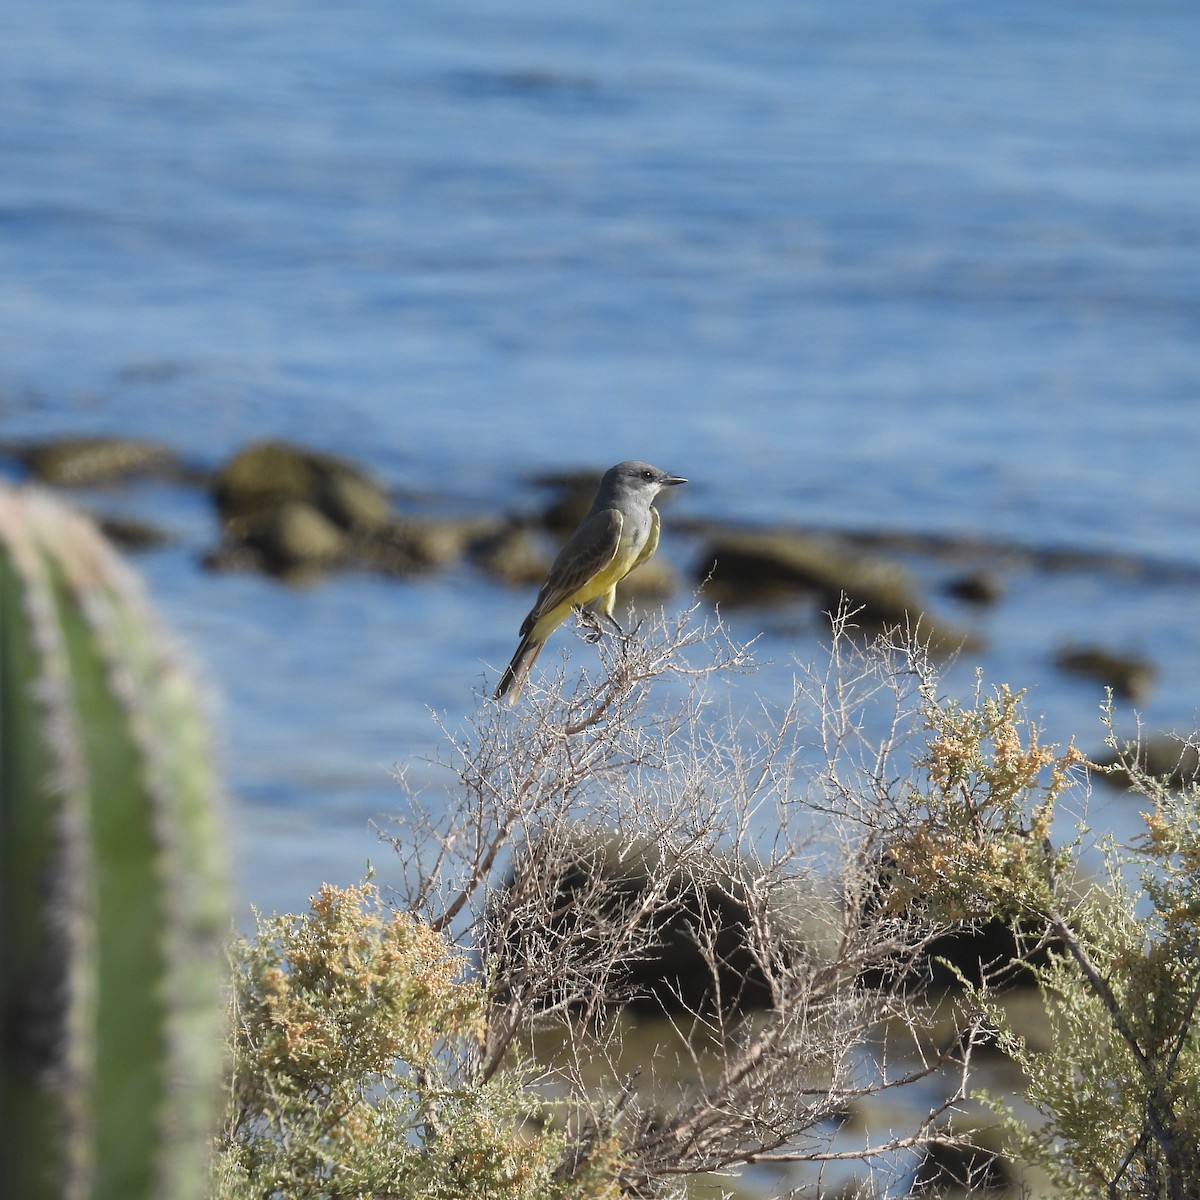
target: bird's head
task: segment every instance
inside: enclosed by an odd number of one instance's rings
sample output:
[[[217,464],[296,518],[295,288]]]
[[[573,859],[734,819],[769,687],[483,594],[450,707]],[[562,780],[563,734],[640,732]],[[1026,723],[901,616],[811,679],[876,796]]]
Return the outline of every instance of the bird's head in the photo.
[[[636,460],[628,460],[615,465],[606,472],[601,483],[601,492],[626,492],[636,494],[646,494],[651,500],[665,487],[674,486],[688,482],[685,478],[671,475],[648,463]]]

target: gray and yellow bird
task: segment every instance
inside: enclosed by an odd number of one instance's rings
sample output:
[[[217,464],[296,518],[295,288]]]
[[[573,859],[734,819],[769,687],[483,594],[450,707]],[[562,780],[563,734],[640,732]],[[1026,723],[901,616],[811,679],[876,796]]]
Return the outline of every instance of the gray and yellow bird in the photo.
[[[587,607],[612,621],[617,586],[631,571],[654,555],[659,542],[660,518],[652,503],[661,489],[688,481],[636,460],[618,463],[604,474],[589,512],[559,552],[533,606],[520,627],[521,640],[497,687],[495,698],[506,697],[510,705],[517,701],[536,659],[551,633],[577,608]]]

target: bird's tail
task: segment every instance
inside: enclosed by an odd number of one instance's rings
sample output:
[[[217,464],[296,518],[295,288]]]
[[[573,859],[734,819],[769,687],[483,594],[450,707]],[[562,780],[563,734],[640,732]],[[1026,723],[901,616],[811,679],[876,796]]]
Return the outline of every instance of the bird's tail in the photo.
[[[534,639],[531,632],[524,635],[510,663],[503,673],[493,698],[499,699],[505,697],[510,706],[516,703],[527,681],[530,672],[545,642]]]

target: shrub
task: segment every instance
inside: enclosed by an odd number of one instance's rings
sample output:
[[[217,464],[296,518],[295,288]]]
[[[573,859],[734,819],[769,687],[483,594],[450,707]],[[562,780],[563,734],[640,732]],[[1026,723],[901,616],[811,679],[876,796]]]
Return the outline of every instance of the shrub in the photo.
[[[1182,1199],[1200,1195],[1200,1089],[1200,786],[1145,773],[1138,746],[1123,749],[1113,767],[1092,769],[1119,771],[1145,805],[1143,837],[1132,847],[1102,839],[1104,870],[1101,880],[1088,882],[1083,870],[1084,831],[1069,845],[1055,847],[1051,839],[1053,812],[1067,790],[1085,794],[1087,760],[1076,749],[1045,746],[1025,716],[1021,696],[1001,686],[989,694],[980,689],[972,706],[935,700],[931,689],[923,688],[928,747],[920,762],[919,820],[891,844],[894,891],[962,919],[1006,918],[1036,936],[1046,951],[1023,962],[1037,981],[1050,1022],[1050,1044],[1035,1049],[996,996],[997,971],[972,990],[997,1028],[999,1044],[1027,1074],[1026,1101],[1045,1117],[1033,1130],[1015,1116],[1010,1102],[992,1102],[1006,1117],[1016,1153],[1046,1170],[1061,1195]]]
[[[938,1121],[964,1098],[967,1067],[978,1032],[971,1013],[933,1049],[932,1015],[919,996],[862,982],[882,964],[913,963],[950,923],[929,911],[884,909],[873,902],[876,865],[912,805],[896,784],[893,759],[919,727],[917,688],[926,668],[921,654],[877,641],[867,652],[855,647],[840,619],[827,672],[800,677],[791,704],[748,721],[734,693],[718,690],[725,676],[750,669],[749,653],[689,615],[601,645],[602,670],[596,678],[551,676],[514,711],[482,700],[465,732],[445,731],[455,786],[447,808],[409,794],[393,840],[412,870],[403,908],[452,937],[478,960],[488,1000],[477,1078],[489,1079],[534,1046],[554,1048],[543,1063],[568,1141],[566,1171],[603,1149],[626,1195],[671,1195],[681,1179],[756,1165],[864,1161],[897,1173],[907,1153],[931,1141],[957,1139]],[[845,1123],[871,1099],[922,1080],[938,1082],[911,1130],[870,1141]],[[689,974],[649,979],[645,968],[679,961],[682,939],[691,943]],[[639,1025],[635,1038],[624,1015],[630,1004],[669,1012],[669,1021]],[[911,1071],[891,1068],[902,1046],[914,1052]],[[749,982],[759,1007],[733,1002]],[[877,1039],[885,1021],[897,1032],[887,1049]]]
[[[234,947],[235,1074],[216,1165],[216,1197],[352,1198],[485,1196],[505,1200],[580,1196],[596,1171],[557,1175],[565,1139],[530,1120],[544,1107],[519,1076],[503,1071],[481,1080],[478,1068],[487,1022],[486,992],[480,982],[465,977],[466,961],[443,936],[410,916],[385,909],[374,885],[344,889],[323,886],[307,914],[261,920],[256,938]],[[587,1194],[605,1196],[603,1185]]]
[[[747,1167],[805,1164],[864,1195],[935,1179],[933,1164],[951,1162],[981,1196],[1007,1176],[986,1131],[964,1124],[975,1048],[992,1039],[1025,1069],[1042,1126],[1028,1130],[1001,1100],[1015,1157],[1040,1167],[1064,1196],[1181,1198],[1200,1194],[1196,1010],[1200,1000],[1200,790],[1177,792],[1126,763],[1149,805],[1144,841],[1132,852],[1109,847],[1109,874],[1101,885],[1083,884],[1084,836],[1056,845],[1054,815],[1066,795],[1086,795],[1088,763],[1075,748],[1045,745],[1016,691],[979,686],[971,703],[943,699],[920,648],[885,638],[861,649],[838,614],[828,666],[799,674],[790,704],[746,715],[744,700],[718,689],[724,676],[749,669],[749,654],[691,616],[601,644],[602,673],[549,677],[514,711],[482,697],[463,731],[444,730],[453,785],[446,805],[407,789],[393,839],[410,872],[391,909],[372,887],[321,890],[308,915],[260,922],[258,938],[236,950],[236,1075],[218,1161],[218,1197],[676,1197],[698,1176],[729,1180]],[[984,963],[952,1001],[949,1028],[913,980],[946,936],[999,923],[1020,928],[1023,961]],[[1053,1044],[1036,1050],[1015,1026],[997,991],[1016,968],[1034,974],[1053,1024]],[[878,1099],[904,1090],[911,1125],[871,1139],[859,1120]],[[638,1003],[667,1015],[631,1024]],[[749,980],[757,1006],[735,1002]]]

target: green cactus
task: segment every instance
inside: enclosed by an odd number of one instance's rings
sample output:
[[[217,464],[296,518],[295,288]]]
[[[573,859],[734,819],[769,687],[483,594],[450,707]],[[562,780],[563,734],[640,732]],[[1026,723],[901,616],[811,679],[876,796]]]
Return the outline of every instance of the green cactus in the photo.
[[[90,523],[41,492],[0,485],[0,1003],[0,1174],[6,1193],[32,1200],[141,1200],[152,1196],[180,1200],[206,1195],[210,1135],[224,1059],[222,984],[226,971],[221,945],[227,925],[224,864],[213,768],[196,694],[151,617],[136,580]]]

